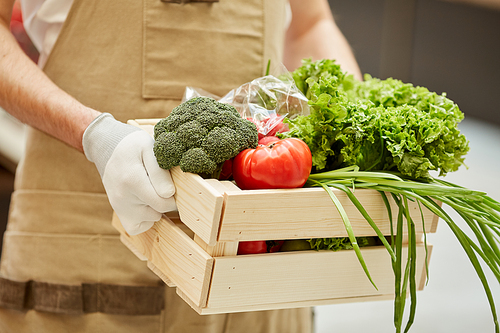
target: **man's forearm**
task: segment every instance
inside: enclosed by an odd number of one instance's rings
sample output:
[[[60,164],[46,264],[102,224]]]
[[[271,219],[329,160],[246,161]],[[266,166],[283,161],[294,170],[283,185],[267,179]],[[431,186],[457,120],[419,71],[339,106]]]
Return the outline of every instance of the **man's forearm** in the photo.
[[[84,106],[59,88],[25,55],[8,29],[8,23],[0,19],[0,106],[22,122],[53,136],[83,152],[81,140],[83,133],[88,125],[100,112]]]
[[[293,70],[301,65],[301,60],[305,58],[312,58],[313,60],[326,59],[335,59],[341,66],[343,70],[352,75],[358,79],[362,79],[362,75],[354,55],[346,39],[334,21],[327,0],[312,0],[308,1],[298,0],[290,0],[292,11],[292,21],[286,36],[285,53],[284,61],[286,66],[289,70]]]

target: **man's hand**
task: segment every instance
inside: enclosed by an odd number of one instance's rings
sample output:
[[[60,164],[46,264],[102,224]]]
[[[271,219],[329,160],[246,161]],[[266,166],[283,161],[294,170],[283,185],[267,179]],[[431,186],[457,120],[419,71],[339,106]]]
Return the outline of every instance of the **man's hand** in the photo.
[[[133,235],[147,230],[160,218],[162,213],[177,209],[173,198],[174,188],[169,171],[159,168],[152,151],[153,139],[145,132],[117,121],[109,114],[103,114],[82,104],[54,84],[23,52],[8,29],[14,0],[0,0],[0,106],[19,120],[52,136],[81,151],[85,151],[87,158],[95,163],[100,173],[111,204],[128,233]]]
[[[169,171],[159,167],[153,152],[154,141],[149,134],[139,128],[116,121],[112,115],[104,113],[95,119],[84,132],[83,139],[83,147],[86,157],[95,164],[100,174],[110,202],[127,233],[134,235],[147,231],[157,221],[161,218],[162,213],[177,210],[173,196],[175,188]]]

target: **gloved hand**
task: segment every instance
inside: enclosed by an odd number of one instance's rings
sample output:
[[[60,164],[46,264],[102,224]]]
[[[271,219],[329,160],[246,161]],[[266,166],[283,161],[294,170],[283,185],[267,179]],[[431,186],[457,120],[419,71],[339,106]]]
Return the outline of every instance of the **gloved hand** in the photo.
[[[125,230],[131,235],[136,235],[148,230],[157,221],[161,218],[162,213],[177,210],[173,196],[175,188],[169,171],[159,167],[153,152],[154,141],[148,133],[136,127],[117,121],[110,113],[103,113],[92,122],[85,131],[82,140],[84,152],[87,159],[95,164],[100,174],[111,205],[115,211]]]

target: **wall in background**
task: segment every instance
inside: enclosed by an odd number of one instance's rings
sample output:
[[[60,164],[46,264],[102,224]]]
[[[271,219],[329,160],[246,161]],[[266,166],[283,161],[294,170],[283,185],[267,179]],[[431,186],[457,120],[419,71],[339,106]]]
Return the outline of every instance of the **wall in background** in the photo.
[[[363,72],[382,78],[392,77],[423,86],[439,93],[444,92],[457,103],[466,116],[475,118],[500,125],[500,9],[490,8],[470,4],[431,0],[353,0],[349,1],[329,0],[335,19],[351,45]]]

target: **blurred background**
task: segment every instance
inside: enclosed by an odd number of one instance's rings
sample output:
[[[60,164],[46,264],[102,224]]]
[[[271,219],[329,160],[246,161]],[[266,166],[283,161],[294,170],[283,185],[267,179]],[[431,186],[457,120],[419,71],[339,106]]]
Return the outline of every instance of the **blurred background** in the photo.
[[[465,115],[465,120],[458,126],[470,142],[470,150],[465,162],[468,167],[447,175],[446,180],[469,188],[485,191],[496,200],[500,200],[500,178],[497,173],[500,167],[500,0],[472,0],[450,1],[426,0],[329,0],[331,8],[337,23],[353,49],[362,71],[383,79],[391,77],[422,86],[439,93],[446,92],[449,97],[457,103]],[[494,332],[492,315],[482,286],[466,255],[446,224],[440,220],[436,234],[428,235],[428,241],[434,245],[429,266],[430,275],[428,285],[418,293],[417,311],[414,325],[410,331],[415,333]],[[380,301],[316,307],[316,333],[350,332],[355,331],[375,333],[394,332],[393,319],[393,301]],[[487,274],[498,309],[500,305],[500,285],[492,274]],[[450,210],[445,209],[463,230],[468,229],[460,218]]]
[[[449,98],[458,103],[466,118],[459,127],[470,141],[471,150],[466,160],[467,167],[447,176],[447,180],[471,188],[484,191],[500,201],[500,178],[497,174],[500,162],[500,0],[459,0],[455,1],[425,0],[329,0],[336,21],[351,45],[362,71],[383,79],[391,77],[422,86],[439,93],[446,92]],[[493,332],[494,328],[489,307],[481,285],[463,251],[445,224],[441,221],[436,234],[429,236],[429,241],[434,244],[430,265],[430,278],[428,286],[418,294],[417,316],[412,332]],[[363,331],[372,333],[393,332],[392,319],[392,301],[381,301],[316,307],[316,333]],[[0,234],[5,230],[16,165],[24,149],[24,126],[0,109]],[[22,26],[22,15],[16,3],[11,25],[12,31],[27,54],[36,62],[38,55]],[[498,308],[500,306],[500,286],[489,273],[489,279]],[[460,219],[451,213],[455,221]]]
[[[353,0],[347,1],[329,0],[336,21],[351,45],[362,71],[383,79],[391,77],[422,86],[439,93],[444,92],[458,104],[467,117],[472,117],[488,122],[500,125],[500,0],[471,0],[449,1],[427,0]]]

